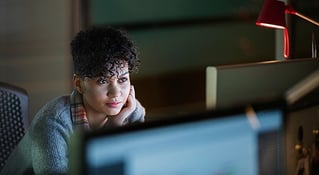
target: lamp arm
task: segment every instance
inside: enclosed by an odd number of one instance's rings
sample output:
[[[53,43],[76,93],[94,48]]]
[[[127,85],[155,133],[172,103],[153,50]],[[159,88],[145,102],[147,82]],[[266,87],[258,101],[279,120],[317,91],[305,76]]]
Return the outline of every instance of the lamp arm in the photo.
[[[319,26],[319,22],[316,21],[311,19],[312,18],[309,18],[299,13],[295,10],[294,9],[291,5],[287,5],[289,6],[286,6],[285,12],[289,14],[292,14],[297,16],[315,25]]]
[[[303,19],[316,25],[319,26],[319,22],[318,22],[307,17],[297,12],[294,13],[294,14],[299,17]]]

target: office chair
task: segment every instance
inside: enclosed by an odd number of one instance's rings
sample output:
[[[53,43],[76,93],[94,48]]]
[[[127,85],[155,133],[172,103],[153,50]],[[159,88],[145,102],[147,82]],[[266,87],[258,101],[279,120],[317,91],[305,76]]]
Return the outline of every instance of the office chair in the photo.
[[[3,167],[6,161],[10,154],[22,138],[24,135],[29,125],[28,112],[28,95],[26,90],[17,86],[6,83],[0,82],[0,172]]]

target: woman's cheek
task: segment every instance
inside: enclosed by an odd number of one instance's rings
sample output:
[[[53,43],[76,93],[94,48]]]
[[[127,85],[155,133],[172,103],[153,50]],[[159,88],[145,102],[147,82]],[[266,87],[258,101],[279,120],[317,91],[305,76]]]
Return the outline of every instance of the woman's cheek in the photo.
[[[130,86],[126,86],[124,90],[123,89],[124,94],[123,92],[125,101],[126,103],[130,92]]]

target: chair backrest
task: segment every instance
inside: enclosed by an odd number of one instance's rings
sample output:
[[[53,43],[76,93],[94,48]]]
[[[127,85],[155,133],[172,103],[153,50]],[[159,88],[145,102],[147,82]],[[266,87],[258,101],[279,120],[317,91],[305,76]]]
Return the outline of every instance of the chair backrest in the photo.
[[[0,172],[3,167],[6,161],[10,154],[22,138],[24,135],[29,125],[28,112],[28,94],[26,90],[20,87],[11,84],[0,82]]]

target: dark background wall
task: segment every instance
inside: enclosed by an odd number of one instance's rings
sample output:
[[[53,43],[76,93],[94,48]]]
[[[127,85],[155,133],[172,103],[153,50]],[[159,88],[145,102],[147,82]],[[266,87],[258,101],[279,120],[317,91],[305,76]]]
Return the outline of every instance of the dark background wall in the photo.
[[[234,0],[229,1],[193,0],[178,0],[172,1],[168,0],[156,1],[136,0],[132,1],[124,0],[110,0],[106,1],[98,0],[92,0],[88,12],[88,26],[97,26],[110,25],[120,27],[126,30],[140,49],[140,57],[142,61],[142,65],[138,74],[133,75],[133,81],[137,90],[137,96],[150,113],[172,112],[184,112],[190,110],[202,110],[205,106],[205,70],[207,65],[214,65],[233,64],[268,60],[274,59],[275,45],[275,31],[256,27],[255,22],[262,4],[261,0],[254,1],[248,0],[244,1]]]
[[[263,0],[238,0],[222,1],[200,0],[164,0],[160,1],[152,0],[110,0],[106,1],[100,0],[91,0],[89,4],[86,18],[87,22],[87,27],[109,25],[120,27],[127,30],[140,49],[140,56],[142,60],[142,65],[138,74],[132,77],[137,90],[137,96],[150,113],[177,112],[185,112],[195,110],[201,110],[205,108],[205,70],[207,66],[245,63],[279,59],[275,52],[283,47],[275,40],[282,39],[281,31],[257,27],[255,23],[263,4]],[[311,56],[311,40],[309,23],[302,24],[293,18],[289,24],[293,26],[290,32],[292,51],[291,59]],[[304,10],[314,16],[316,1],[296,2],[297,9]],[[300,40],[300,34],[306,32],[308,36],[302,35]]]

